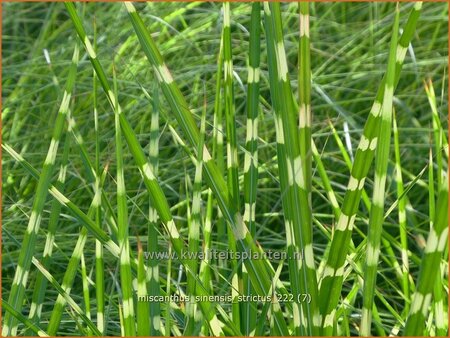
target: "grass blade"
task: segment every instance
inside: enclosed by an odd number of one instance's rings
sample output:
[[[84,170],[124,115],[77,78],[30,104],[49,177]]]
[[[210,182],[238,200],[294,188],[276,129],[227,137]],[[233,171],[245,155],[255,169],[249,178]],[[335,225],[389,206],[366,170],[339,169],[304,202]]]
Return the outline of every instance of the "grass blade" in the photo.
[[[248,68],[247,91],[248,95],[246,109],[247,107],[247,121],[246,128],[247,130],[244,159],[244,197],[245,209],[243,217],[244,221],[254,239],[256,232],[255,220],[258,173],[258,153],[257,149],[259,101],[260,87],[259,81],[260,73],[260,34],[261,8],[260,3],[256,2],[252,4]],[[256,328],[256,314],[254,302],[245,302],[242,306],[242,330],[244,335],[252,335]],[[253,294],[253,290],[244,264],[242,268],[242,277],[244,286],[243,293],[248,296]]]
[[[85,309],[85,314],[88,319],[91,319],[90,305],[89,284],[86,268],[84,254],[83,252],[81,255],[81,267],[82,279],[83,297],[85,306],[84,311]],[[88,329],[88,335],[89,335],[93,334]]]
[[[229,196],[229,201],[235,206],[236,210],[240,211],[240,202],[238,164],[238,158],[236,132],[235,107],[234,99],[233,76],[232,46],[231,41],[231,27],[230,2],[223,2],[223,47],[224,91],[227,153],[227,181]],[[231,259],[230,262],[232,273],[231,279],[232,287],[231,291],[233,300],[232,305],[232,317],[237,326],[241,328],[240,317],[240,304],[237,300],[238,295],[242,292],[242,272],[235,259]],[[236,252],[236,244],[233,238],[231,229],[229,229],[228,240],[228,246],[231,252]],[[242,229],[237,230],[242,232]]]
[[[192,297],[186,306],[187,318],[186,328],[184,334],[188,336],[198,334],[197,329],[200,329],[196,303],[194,299],[197,280],[195,279],[198,272],[198,257],[200,245],[201,213],[201,196],[202,174],[203,158],[202,160],[201,150],[204,146],[205,130],[206,101],[205,101],[200,130],[202,136],[198,147],[198,151],[200,155],[195,167],[195,174],[193,191],[191,215],[188,218],[188,237],[189,253],[193,258],[189,259],[188,267],[190,271],[186,271],[187,277],[187,288],[188,294]]]
[[[137,336],[149,336],[151,332],[151,326],[154,326],[153,322],[153,318],[150,313],[150,305],[144,301],[140,301],[140,297],[145,297],[149,294],[147,288],[147,279],[144,262],[144,254],[140,242],[138,242],[138,267],[137,282],[138,280],[137,295],[138,299],[137,304],[136,318],[137,332]]]
[[[151,170],[157,175],[158,171],[159,141],[159,95],[157,87],[155,86],[153,98],[154,101],[150,127],[149,162]],[[150,201],[148,233],[148,252],[153,253],[158,252],[159,224],[157,211],[151,204],[151,199]],[[149,275],[147,278],[149,293],[149,295],[160,296],[159,268],[159,261],[155,259],[150,259],[148,265]],[[151,320],[150,331],[150,335],[155,336],[160,336],[161,334],[160,325],[160,306],[159,302],[150,302],[150,316]]]
[[[394,112],[393,128],[395,157],[396,163],[396,181],[397,185],[398,209],[399,227],[401,246],[402,288],[405,299],[405,313],[409,312],[410,296],[409,269],[408,247],[407,230],[406,207],[406,196],[404,196],[404,188],[401,168],[401,164],[399,140],[398,128]]]
[[[82,228],[79,235],[74,249],[69,261],[66,272],[64,275],[61,287],[65,294],[69,296],[70,294],[80,261],[86,241],[87,237],[87,232],[86,228]],[[64,308],[66,304],[66,300],[63,294],[59,294],[55,303],[54,307],[52,311],[47,330],[51,336],[56,336],[62,317]],[[93,214],[92,209],[90,209],[90,217]]]
[[[105,306],[104,294],[105,290],[104,271],[104,255],[102,243],[98,240],[95,240],[95,285],[97,312],[97,327],[103,336],[106,331],[104,314]],[[98,114],[98,81],[94,70],[92,75],[93,93],[93,103],[94,123],[95,145],[95,174],[94,193],[97,197],[96,201],[100,201],[101,205],[103,191],[100,182],[99,177],[101,176],[100,161],[100,135],[98,127],[99,123]],[[102,229],[102,223],[103,219],[101,206],[96,203],[94,206],[95,220],[96,226],[100,229]],[[97,49],[97,29],[96,22],[94,19],[94,53]]]
[[[121,134],[120,118],[121,110],[120,106],[115,105],[115,133],[117,174],[116,178],[117,184],[117,208],[118,230],[118,240],[120,252],[120,276],[123,299],[122,300],[124,325],[124,334],[127,336],[136,336],[134,305],[131,268],[130,263],[130,246],[128,238],[129,227],[128,222],[128,217],[125,182],[123,166],[122,133]],[[116,77],[114,69],[114,102],[118,102],[118,94]]]
[[[223,29],[222,31],[220,45],[217,59],[218,67],[217,65],[214,105],[214,119],[213,123],[214,127],[213,134],[212,157],[217,165],[218,170],[221,176],[225,176],[224,137],[225,133],[223,129],[223,80],[222,76],[223,74]],[[223,240],[226,234],[227,229],[225,220],[219,207],[217,213],[217,235],[219,240]],[[223,269],[225,262],[219,260],[218,264]]]
[[[298,54],[299,62],[298,88],[299,100],[299,120],[298,129],[301,166],[295,170],[300,170],[304,183],[300,188],[300,202],[303,207],[300,208],[301,212],[302,227],[301,231],[303,253],[306,267],[305,268],[308,281],[305,290],[311,297],[310,309],[305,305],[307,314],[308,326],[312,326],[311,333],[315,335],[320,332],[319,313],[316,298],[318,294],[318,289],[313,249],[312,226],[312,208],[311,201],[312,179],[312,146],[311,127],[312,123],[311,108],[311,82],[310,47],[310,23],[309,2],[299,2],[299,21],[300,27],[299,50]]]
[[[223,31],[222,31],[217,63],[214,104],[213,136],[212,155],[216,161],[218,168],[223,176],[224,170],[223,128],[222,123],[222,97],[221,92],[223,87],[222,84],[223,52],[222,48],[223,42]],[[200,278],[208,293],[212,295],[212,272],[210,267],[211,261],[210,256],[212,244],[212,222],[214,202],[212,189],[208,189],[207,211],[206,212],[203,233],[204,240],[203,251],[205,259],[201,261],[200,270]],[[216,224],[217,242],[222,241],[225,236],[226,228],[225,221],[221,213],[220,208],[217,208]],[[225,263],[219,259],[217,263],[219,267],[219,273],[224,274],[224,267]],[[203,324],[202,332],[205,336],[209,334],[207,326]]]
[[[397,42],[399,26],[399,7],[397,3],[391,39],[388,65],[386,79],[386,85],[384,93],[383,104],[381,112],[381,121],[375,157],[375,175],[373,196],[369,219],[369,230],[367,238],[366,257],[364,276],[363,309],[361,324],[360,335],[368,337],[371,333],[371,327],[372,311],[378,266],[378,259],[380,251],[380,243],[384,218],[385,192],[386,178],[388,166],[391,135],[393,104],[393,97]]]
[[[230,2],[223,2],[223,36],[224,88],[225,107],[227,148],[227,158],[228,182],[230,197],[230,199],[239,211],[239,199],[238,164],[237,148],[236,129],[233,81],[233,68],[231,39],[230,16]]]

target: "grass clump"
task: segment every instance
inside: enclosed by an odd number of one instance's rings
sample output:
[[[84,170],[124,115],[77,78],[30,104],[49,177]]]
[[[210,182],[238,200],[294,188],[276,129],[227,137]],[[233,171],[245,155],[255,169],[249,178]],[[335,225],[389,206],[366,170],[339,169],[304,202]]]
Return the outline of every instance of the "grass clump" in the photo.
[[[3,35],[3,190],[2,335],[108,335],[113,336],[246,335],[362,335],[447,335],[448,289],[448,220],[447,43],[447,4],[443,3],[228,3],[128,3],[120,4],[99,3],[85,4],[5,4]]]

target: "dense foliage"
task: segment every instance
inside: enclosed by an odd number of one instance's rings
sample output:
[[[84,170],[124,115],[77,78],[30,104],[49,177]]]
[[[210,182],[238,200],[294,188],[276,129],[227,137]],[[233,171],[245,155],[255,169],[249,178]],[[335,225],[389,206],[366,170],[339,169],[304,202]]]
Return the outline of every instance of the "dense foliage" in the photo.
[[[182,3],[3,3],[2,55],[2,335],[303,335],[448,335],[448,118],[448,3],[439,3],[325,3]],[[260,254],[257,259],[238,259],[248,252]],[[204,255],[209,252],[228,252],[228,256]],[[268,318],[257,322],[255,316]]]

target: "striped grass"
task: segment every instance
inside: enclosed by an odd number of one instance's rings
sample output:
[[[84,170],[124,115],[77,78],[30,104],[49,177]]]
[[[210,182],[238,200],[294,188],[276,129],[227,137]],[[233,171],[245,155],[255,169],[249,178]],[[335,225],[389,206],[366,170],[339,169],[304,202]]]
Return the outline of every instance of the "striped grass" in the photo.
[[[318,334],[319,322],[312,319],[319,315],[316,307],[317,295],[317,283],[311,241],[311,224],[308,224],[308,213],[307,208],[298,208],[297,205],[308,205],[308,195],[305,183],[305,160],[300,152],[298,130],[296,126],[293,98],[289,79],[281,26],[281,20],[279,4],[273,3],[269,4],[264,3],[265,22],[268,38],[269,67],[272,102],[275,112],[275,118],[277,137],[277,147],[281,181],[287,238],[287,245],[289,260],[289,271],[292,282],[292,293],[296,300],[302,294],[311,294],[311,304],[297,302],[293,304],[295,334]],[[300,252],[305,254],[305,264],[301,263]],[[306,124],[299,126],[306,129]]]
[[[88,231],[88,227],[83,227],[80,231],[78,238],[69,261],[66,272],[64,275],[61,287],[66,295],[70,295],[77,274],[78,266],[82,257],[87,239]],[[48,333],[55,336],[61,323],[63,312],[66,305],[66,299],[64,295],[60,294],[57,299],[52,312],[51,315],[48,326]],[[95,195],[87,215],[87,219],[93,219],[96,204]],[[103,185],[106,177],[106,169],[100,179],[100,184]]]
[[[41,263],[47,270],[50,267],[53,250],[55,235],[57,228],[59,215],[61,210],[61,205],[55,198],[52,202],[51,212],[45,244],[45,249]],[[46,293],[47,285],[47,281],[42,274],[38,274],[35,283],[29,315],[28,316],[31,322],[38,323],[41,317],[43,302]],[[67,134],[66,136],[64,144],[63,156],[57,181],[55,186],[58,190],[62,190],[66,179],[67,165],[70,146],[70,140]]]
[[[385,199],[384,198],[390,146],[393,104],[393,91],[395,71],[397,40],[399,25],[399,7],[397,4],[391,39],[388,66],[386,76],[386,82],[381,113],[381,119],[380,130],[377,139],[377,146],[375,156],[375,174],[373,195],[369,220],[369,230],[367,238],[365,267],[364,276],[363,308],[360,334],[363,336],[369,336],[371,332],[371,327],[372,311],[378,266],[378,259],[380,252],[380,243],[383,223]]]
[[[256,234],[256,227],[255,223],[257,186],[258,176],[258,146],[257,142],[258,134],[258,124],[260,84],[260,26],[261,8],[260,3],[256,2],[252,4],[248,69],[247,87],[248,95],[246,108],[247,112],[245,148],[244,161],[244,209],[243,219],[251,235],[255,238]],[[244,302],[242,309],[242,331],[244,335],[250,335],[254,333],[256,326],[256,319],[255,302]],[[242,267],[243,294],[249,296],[253,294],[253,289],[245,267]]]
[[[25,324],[29,330],[29,332],[31,332],[41,337],[48,337],[48,334],[40,328],[37,325],[10,306],[7,302],[3,301],[2,304],[3,308],[5,309],[7,313],[9,313],[19,321]]]
[[[84,313],[82,309],[64,289],[44,267],[33,257],[33,263],[35,266],[44,276],[48,281],[57,291],[59,296],[63,297],[65,302],[68,304],[75,313],[92,331],[95,336],[100,334],[95,325]],[[48,335],[51,336],[51,334]]]
[[[95,291],[97,307],[97,311],[96,315],[97,321],[97,328],[103,335],[105,332],[105,321],[104,316],[105,308],[104,289],[105,291],[104,256],[104,252],[102,243],[96,239],[95,244]],[[95,140],[95,172],[94,195],[97,201],[102,199],[102,189],[100,185],[99,177],[101,177],[100,160],[101,147],[100,144],[100,137],[98,111],[98,81],[94,70],[92,76],[94,126]],[[96,226],[101,230],[103,218],[101,206],[101,201],[99,206],[97,202],[94,206],[95,220]],[[96,23],[94,20],[94,42],[93,47],[95,52],[97,49],[97,33]],[[104,171],[108,171],[106,167]]]
[[[79,14],[90,15],[91,5],[64,4],[69,20],[59,16],[64,6],[44,8],[45,19],[62,21],[60,28],[46,23],[33,46],[45,52],[31,51],[30,57],[39,57],[42,65],[31,61],[29,73],[39,73],[36,91],[19,88],[5,91],[4,132],[5,200],[5,273],[7,277],[12,263],[17,263],[4,309],[3,335],[16,335],[233,336],[294,335],[447,335],[446,269],[448,229],[448,141],[440,110],[445,106],[445,89],[437,99],[435,75],[424,82],[425,91],[418,90],[412,77],[420,81],[424,70],[441,62],[438,56],[428,59],[440,39],[430,22],[440,15],[431,4],[424,5],[424,25],[417,24],[423,3],[401,4],[410,16],[403,18],[399,6],[328,4],[326,8],[308,3],[198,4],[177,5],[139,4],[125,3],[97,14],[92,29]],[[77,47],[71,64],[54,63],[56,52],[46,41],[71,31],[83,46],[79,74]],[[23,128],[32,123],[55,97],[59,95],[50,147]],[[369,26],[353,37],[339,31],[359,16],[361,11],[368,11],[370,26],[379,13],[387,13],[376,30]],[[235,254],[263,254],[286,249],[287,258],[194,258],[220,249]],[[10,74],[16,60],[6,52],[6,89],[13,80],[25,88],[35,75],[19,74],[12,80]],[[106,17],[127,24],[126,38],[111,26],[100,24]],[[41,171],[35,169],[39,145],[43,143],[47,156]],[[143,301],[148,296],[190,296],[190,300]],[[373,79],[383,70],[386,74],[360,90],[362,73]],[[364,108],[374,85],[379,87],[367,117]],[[16,238],[22,228],[11,229],[11,225],[25,221],[29,222],[22,241]],[[237,302],[238,297],[259,295],[264,300]],[[415,102],[424,102],[426,114],[416,115]],[[105,44],[121,40],[111,57]],[[422,41],[429,31],[434,37],[424,50]],[[365,69],[378,62],[381,69],[370,75]],[[7,26],[6,49],[17,48],[7,40],[13,32]],[[390,43],[390,49],[373,53],[374,48]],[[64,139],[64,148],[58,157],[58,143]],[[230,296],[230,302],[208,298]],[[343,121],[330,116],[335,111],[342,115]],[[24,114],[30,105],[33,114]],[[393,97],[399,83],[399,96]],[[46,205],[49,192],[53,199]]]
[[[27,284],[29,271],[38,233],[40,226],[44,204],[48,191],[51,176],[53,171],[59,143],[63,130],[66,115],[69,110],[70,101],[73,88],[75,81],[78,63],[78,59],[79,53],[78,46],[75,46],[71,65],[70,74],[66,83],[64,94],[61,101],[51,140],[36,190],[36,195],[33,204],[32,210],[23,242],[11,291],[8,301],[12,308],[20,312],[23,305],[24,292]],[[2,330],[2,335],[17,335],[17,321],[8,313],[6,313]]]
[[[124,323],[124,334],[128,336],[132,336],[136,335],[134,304],[132,284],[132,276],[130,262],[130,247],[128,237],[129,228],[128,221],[128,212],[126,190],[124,173],[123,168],[123,160],[122,133],[120,123],[121,108],[117,103],[114,107],[115,125],[116,164],[117,170],[116,176],[117,188],[117,208],[118,230],[118,240],[120,252],[120,276],[122,288],[122,304]],[[114,87],[113,98],[114,102],[118,102],[118,91],[116,77],[114,71]]]
[[[158,171],[159,139],[160,135],[159,130],[159,96],[157,87],[155,86],[153,98],[153,108],[150,128],[149,157],[150,169],[157,175]],[[147,252],[158,253],[159,226],[158,215],[156,209],[152,206],[150,200],[149,215],[148,236]],[[146,279],[148,284],[149,295],[154,296],[160,296],[159,262],[155,259],[150,259],[148,263],[148,271]],[[150,325],[150,335],[159,336],[161,332],[161,323],[160,314],[161,308],[159,302],[153,302],[148,305],[150,308],[150,318],[152,325]],[[139,304],[138,302],[138,306],[146,306]],[[143,320],[147,320],[144,316]]]
[[[150,309],[149,305],[145,302],[139,302],[139,299],[136,306],[137,307],[136,316],[137,336],[149,336],[151,331],[151,326],[157,328],[157,325],[151,321]],[[140,296],[141,297],[145,297],[148,295],[147,282],[147,275],[145,269],[144,254],[141,243],[139,241],[138,246],[138,257],[137,288],[137,292],[138,300]]]
[[[229,200],[238,212],[240,209],[240,196],[238,166],[239,168],[236,132],[235,109],[233,79],[233,64],[231,46],[231,23],[230,2],[223,2],[223,55],[223,87],[226,133],[227,165],[227,183],[229,196]],[[231,264],[232,274],[231,278],[233,303],[232,304],[232,317],[237,327],[241,326],[240,322],[241,314],[240,305],[236,297],[243,292],[242,272],[235,259],[231,259]],[[236,244],[234,240],[231,228],[229,228],[228,235],[228,246],[232,252],[236,252]],[[242,228],[236,230],[243,233],[242,225],[238,224],[236,226]],[[203,157],[198,150],[199,157]]]
[[[132,4],[126,2],[128,12],[141,44],[147,57],[154,68],[161,88],[170,106],[178,120],[191,145],[195,147],[198,143],[200,134],[186,103],[184,98],[175,83],[152,39],[135,8]],[[213,191],[223,214],[229,223],[232,229],[237,242],[237,252],[245,252],[250,249],[253,252],[261,252],[261,249],[256,246],[243,222],[241,214],[236,211],[236,206],[229,202],[228,190],[223,179],[218,173],[217,167],[208,150],[204,147],[203,157],[204,163],[204,168],[208,184]],[[265,295],[270,286],[270,279],[267,275],[269,270],[267,266],[269,264],[267,260],[244,260],[253,284],[259,295]],[[287,332],[281,312],[276,311],[277,323],[284,332]]]
[[[433,221],[433,226],[430,231],[420,266],[420,271],[415,291],[412,296],[412,300],[408,318],[404,332],[405,335],[418,335],[423,334],[425,327],[425,320],[427,316],[432,296],[433,288],[437,276],[441,270],[434,267],[440,267],[440,261],[448,239],[448,226],[447,222],[448,216],[448,176],[446,175],[439,189],[436,207],[435,217]]]
[[[321,286],[319,294],[320,307],[323,329],[323,334],[329,335],[332,333],[335,316],[335,308],[337,304],[342,286],[343,277],[342,272],[349,240],[353,226],[364,182],[373,159],[376,146],[377,135],[381,118],[381,110],[385,93],[386,79],[385,75],[380,85],[376,97],[365,125],[363,133],[356,153],[348,186],[341,209],[341,214],[337,223],[335,233],[331,243],[330,254],[327,259],[326,266],[321,278]],[[392,87],[394,91],[398,83],[402,66],[407,48],[413,36],[414,31],[421,9],[421,3],[417,3],[418,5],[413,7],[403,32],[397,43],[395,75]],[[353,185],[356,181],[356,187]]]
[[[84,213],[60,191],[54,186],[50,184],[48,191],[61,205],[67,207],[72,212],[74,217],[96,237],[115,257],[119,257],[119,248],[115,242],[109,237],[107,233],[102,230],[97,228],[94,222]],[[2,148],[11,156],[22,165],[29,174],[35,179],[39,179],[40,175],[39,171],[34,168],[28,161],[15,151],[12,147],[7,144],[2,144]]]
[[[396,173],[397,193],[397,198],[399,199],[398,208],[398,213],[399,229],[401,245],[401,256],[402,278],[402,289],[405,299],[405,311],[409,312],[410,295],[409,266],[407,230],[406,209],[406,199],[404,196],[404,190],[405,192],[403,181],[399,141],[399,132],[394,112],[393,127],[394,146],[396,167],[395,171]]]
[[[51,335],[55,335],[60,325],[64,309],[66,305],[67,301],[65,297],[70,295],[73,284],[77,271],[77,267],[80,263],[81,256],[83,252],[87,237],[87,231],[84,227],[80,232],[72,254],[70,258],[66,273],[61,284],[61,288],[64,292],[64,294],[59,294],[55,304],[53,308],[50,320],[48,326],[48,333]],[[92,216],[92,213],[88,216]]]
[[[434,179],[433,156],[432,148],[430,149],[429,156],[429,199],[430,229],[420,266],[419,274],[415,290],[411,297],[411,304],[409,308],[409,313],[404,332],[405,335],[419,335],[424,333],[425,325],[428,313],[431,302],[433,305],[437,334],[445,334],[448,328],[445,323],[445,319],[444,309],[442,303],[442,287],[441,258],[446,246],[448,239],[448,171],[443,169],[442,153],[448,154],[448,141],[442,137],[443,133],[442,127],[438,119],[438,115],[435,96],[433,86],[431,81],[425,84],[425,89],[432,112],[432,121],[434,140],[437,162],[437,171],[436,180]],[[435,180],[437,184],[437,197],[436,201],[434,184]],[[435,264],[436,269],[430,270],[430,264]]]
[[[219,51],[217,59],[218,63],[215,86],[216,94],[214,98],[214,111],[212,156],[216,161],[221,172],[225,171],[224,170],[223,141],[222,118],[222,106],[221,101],[223,57],[222,45],[223,37],[222,33]],[[208,189],[207,207],[203,229],[203,251],[205,258],[200,263],[199,273],[200,279],[204,287],[211,296],[213,293],[212,276],[213,272],[211,268],[212,260],[207,256],[211,253],[212,243],[212,221],[214,205],[214,197],[211,189]],[[217,232],[218,238],[223,238],[225,231],[225,227],[224,220],[219,210],[217,210]],[[201,333],[208,336],[209,330],[207,326],[203,324]],[[222,262],[218,261],[219,268]]]
[[[81,255],[81,266],[82,286],[83,290],[84,308],[87,319],[91,319],[90,301],[89,288],[89,283],[86,269],[85,256],[83,252]],[[88,333],[90,333],[89,331],[88,329]]]
[[[203,157],[202,156],[202,150],[204,145],[205,133],[205,129],[206,107],[204,107],[202,117],[200,132],[202,136],[199,143],[197,152],[200,154],[198,160],[196,161],[194,183],[193,188],[192,205],[189,213],[189,208],[188,210],[188,247],[189,252],[198,255],[200,248],[200,232],[202,219],[201,214],[201,209],[202,199],[201,194]],[[188,265],[189,269],[186,273],[187,277],[187,292],[193,299],[186,303],[187,320],[185,332],[186,335],[198,335],[199,321],[199,317],[197,314],[197,306],[194,300],[199,266],[198,261],[195,257],[189,260]]]
[[[145,184],[152,198],[152,203],[157,210],[160,218],[164,224],[176,251],[180,258],[182,256],[183,244],[169,209],[167,201],[149,165],[132,129],[121,110],[118,101],[115,100],[114,95],[108,82],[102,67],[91,47],[91,43],[87,37],[74,5],[70,3],[65,3],[78,34],[84,45],[104,91],[112,108],[122,113],[117,115],[126,140],[139,168]],[[219,334],[222,330],[218,324],[218,320],[215,314],[210,309],[210,303],[201,302],[202,306],[202,310],[209,323],[214,334]],[[168,73],[163,67],[158,69],[160,80],[167,79]],[[128,9],[132,13],[137,13],[132,11],[135,8],[128,2]],[[202,292],[205,290],[197,288]]]
[[[223,31],[222,31],[219,49],[217,57],[218,66],[217,66],[215,87],[214,106],[213,136],[212,157],[217,163],[218,170],[221,176],[224,176],[225,170],[224,142],[223,115]],[[217,212],[217,233],[219,238],[224,238],[227,230],[225,220],[219,208]],[[219,260],[219,265],[223,268],[224,262]]]
[[[434,227],[433,220],[436,216],[435,187],[434,189],[435,182],[439,190],[445,180],[446,173],[443,169],[443,153],[448,158],[448,142],[447,138],[443,137],[444,133],[439,117],[434,89],[432,81],[430,79],[425,85],[425,89],[432,112],[433,123],[432,121],[437,168],[436,180],[434,179],[433,152],[430,148],[429,165],[429,173],[428,177],[429,185],[429,199],[430,231],[432,231]],[[433,309],[436,328],[436,335],[441,336],[447,334],[448,327],[446,311],[444,304],[444,298],[445,290],[443,293],[442,281],[444,270],[442,262],[440,265],[440,271],[437,273],[433,291]]]

